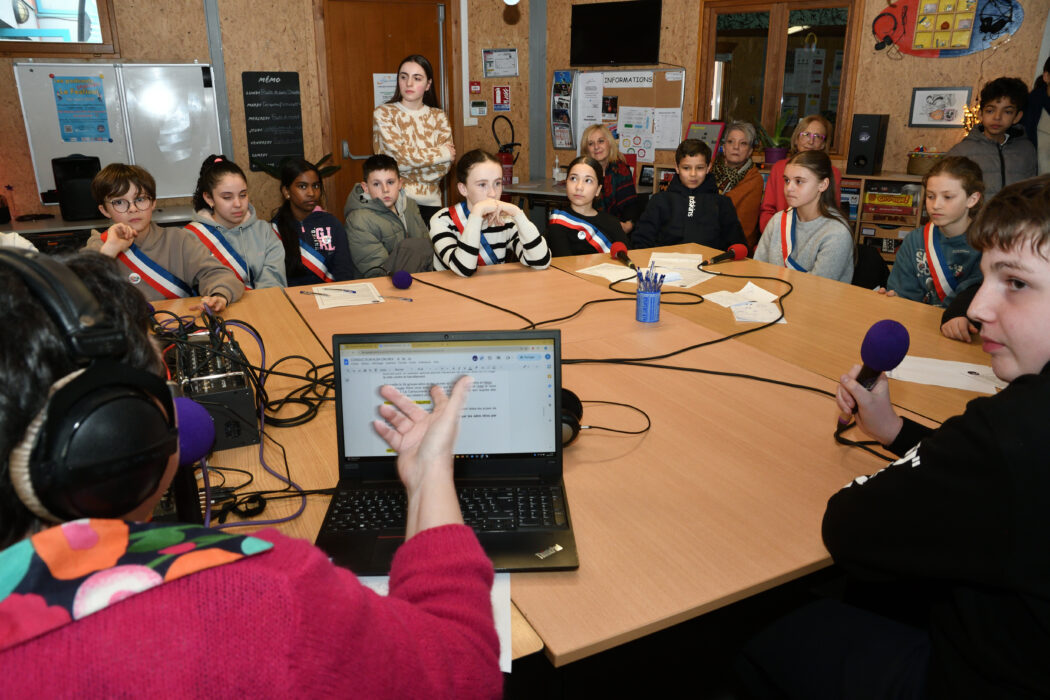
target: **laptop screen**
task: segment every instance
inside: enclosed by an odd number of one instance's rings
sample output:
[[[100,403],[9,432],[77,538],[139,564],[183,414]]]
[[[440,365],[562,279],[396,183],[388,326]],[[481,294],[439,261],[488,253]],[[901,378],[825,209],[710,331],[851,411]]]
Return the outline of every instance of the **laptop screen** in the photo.
[[[375,432],[372,422],[378,418],[379,388],[389,383],[428,411],[431,407],[430,387],[437,384],[449,391],[457,378],[469,374],[475,379],[465,406],[454,451],[457,477],[535,476],[554,471],[560,476],[560,331],[514,331],[340,335],[333,337],[338,372],[337,407],[342,478],[394,478],[396,454]]]

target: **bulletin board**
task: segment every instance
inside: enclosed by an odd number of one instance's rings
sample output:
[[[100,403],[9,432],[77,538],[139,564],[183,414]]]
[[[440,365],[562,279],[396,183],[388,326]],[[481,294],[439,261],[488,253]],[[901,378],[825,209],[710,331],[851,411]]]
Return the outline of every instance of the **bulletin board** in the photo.
[[[616,138],[620,153],[624,155],[634,155],[638,163],[656,163],[658,151],[675,149],[682,139],[683,105],[685,85],[685,71],[677,68],[592,71],[574,71],[572,78],[572,130],[577,152],[582,151],[581,137],[584,130],[593,123],[605,123]]]
[[[55,184],[50,160],[75,154],[98,157],[101,165],[119,162],[141,165],[155,177],[158,197],[188,196],[194,191],[201,163],[209,154],[221,152],[219,136],[220,123],[208,64],[28,63],[13,64],[38,190],[44,203],[51,203]]]

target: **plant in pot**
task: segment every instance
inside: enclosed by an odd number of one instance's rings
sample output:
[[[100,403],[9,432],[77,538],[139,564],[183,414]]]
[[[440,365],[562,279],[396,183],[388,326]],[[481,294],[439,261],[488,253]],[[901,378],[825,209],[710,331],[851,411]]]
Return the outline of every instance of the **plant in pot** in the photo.
[[[777,120],[772,135],[760,124],[756,125],[760,140],[764,148],[764,159],[767,166],[786,158],[790,145],[790,136],[784,134],[788,116],[783,114]]]

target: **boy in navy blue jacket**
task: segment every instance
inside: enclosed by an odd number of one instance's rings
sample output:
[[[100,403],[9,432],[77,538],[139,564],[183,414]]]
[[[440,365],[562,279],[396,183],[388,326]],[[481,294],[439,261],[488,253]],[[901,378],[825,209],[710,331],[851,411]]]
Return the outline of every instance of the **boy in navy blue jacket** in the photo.
[[[734,244],[747,244],[732,201],[726,196],[719,194],[713,178],[706,178],[712,164],[711,149],[703,142],[696,139],[685,139],[675,151],[676,174],[665,192],[654,195],[649,201],[632,234],[631,248],[644,248],[685,243],[696,243],[723,250]]]

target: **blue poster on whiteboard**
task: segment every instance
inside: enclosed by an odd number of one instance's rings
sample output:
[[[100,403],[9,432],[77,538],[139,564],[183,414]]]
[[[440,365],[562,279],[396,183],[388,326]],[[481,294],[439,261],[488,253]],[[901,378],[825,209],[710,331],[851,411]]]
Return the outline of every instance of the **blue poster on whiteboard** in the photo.
[[[101,141],[110,141],[108,118],[105,104],[103,83],[101,77],[69,76],[54,76],[52,80],[61,138],[68,142]]]

